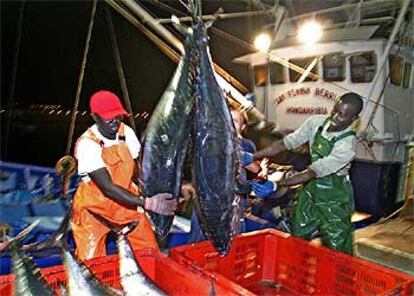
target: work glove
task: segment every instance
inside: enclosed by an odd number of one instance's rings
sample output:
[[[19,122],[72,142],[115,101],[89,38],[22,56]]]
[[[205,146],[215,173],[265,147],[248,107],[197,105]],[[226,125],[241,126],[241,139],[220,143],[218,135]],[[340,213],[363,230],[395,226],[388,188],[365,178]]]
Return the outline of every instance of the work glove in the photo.
[[[277,184],[267,180],[263,183],[260,182],[262,181],[254,181],[252,184],[252,189],[257,196],[264,198],[271,196],[272,192],[277,190]]]
[[[241,151],[242,160],[243,166],[246,166],[252,163],[253,161],[253,154],[249,153],[250,152]]]
[[[174,215],[177,205],[177,201],[172,196],[172,194],[168,193],[159,193],[149,198],[145,198],[144,203],[144,207],[145,209],[159,214],[166,215]]]

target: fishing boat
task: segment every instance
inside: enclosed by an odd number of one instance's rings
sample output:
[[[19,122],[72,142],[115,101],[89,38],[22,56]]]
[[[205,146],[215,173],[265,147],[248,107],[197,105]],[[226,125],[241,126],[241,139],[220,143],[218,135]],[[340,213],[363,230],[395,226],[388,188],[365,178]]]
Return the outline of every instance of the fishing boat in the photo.
[[[255,104],[245,98],[246,89],[241,88],[230,75],[217,67],[219,83],[223,90],[249,112],[254,111],[257,116],[273,123],[276,131],[296,129],[311,114],[328,114],[338,96],[348,91],[356,91],[365,98],[365,106],[359,129],[358,158],[354,165],[352,175],[355,188],[358,209],[378,219],[389,214],[401,204],[404,198],[413,190],[406,186],[408,150],[407,146],[413,138],[414,122],[413,117],[414,74],[412,67],[414,59],[410,38],[406,37],[412,35],[412,28],[404,20],[410,1],[373,0],[329,9],[325,11],[315,11],[310,14],[288,18],[281,14],[275,25],[282,24],[273,42],[275,46],[262,53],[256,52],[236,58],[234,62],[248,65],[254,79]],[[156,43],[172,60],[177,60],[182,49],[181,42],[133,1],[125,0],[122,6],[116,5],[117,1],[107,1],[112,8],[133,24],[154,38],[144,27],[140,27],[143,22],[160,36]],[[293,23],[297,23],[310,17],[316,19],[334,12],[349,13],[354,16],[341,24],[326,21],[322,39],[311,47],[297,43]],[[30,193],[44,194],[40,189],[48,191],[60,181],[55,178],[53,169],[2,163],[3,171],[12,172],[27,184]],[[60,106],[49,108],[39,105],[45,116],[66,116],[66,121],[72,122],[87,114],[74,109],[67,114],[61,111]],[[65,210],[64,204],[57,202],[58,212],[49,208],[42,213],[58,213],[62,217]],[[380,34],[384,24],[394,24],[392,31],[384,35]],[[33,206],[26,204],[24,208],[28,217],[33,215]],[[15,205],[15,219],[19,218],[18,209],[22,205]],[[141,112],[136,115],[148,118],[148,113]],[[18,183],[8,189],[12,191],[18,187]],[[4,207],[0,217],[7,215]],[[258,221],[264,226],[267,221]],[[284,7],[278,7],[278,11],[282,11]],[[37,199],[32,194],[30,198]]]
[[[351,170],[351,177],[355,193],[356,209],[370,216],[371,221],[381,220],[376,224],[357,231],[357,249],[360,256],[413,274],[414,241],[412,208],[413,188],[412,148],[414,137],[414,74],[413,70],[414,56],[412,19],[405,17],[410,1],[377,1],[373,0],[339,6],[279,20],[281,25],[269,47],[264,50],[237,57],[234,62],[248,65],[251,70],[257,109],[262,111],[266,119],[274,123],[274,131],[295,130],[310,116],[317,114],[329,114],[337,98],[347,92],[356,92],[364,98],[364,109],[355,127],[358,132],[357,155]],[[398,216],[400,211],[406,214]],[[344,14],[349,17],[341,18]]]

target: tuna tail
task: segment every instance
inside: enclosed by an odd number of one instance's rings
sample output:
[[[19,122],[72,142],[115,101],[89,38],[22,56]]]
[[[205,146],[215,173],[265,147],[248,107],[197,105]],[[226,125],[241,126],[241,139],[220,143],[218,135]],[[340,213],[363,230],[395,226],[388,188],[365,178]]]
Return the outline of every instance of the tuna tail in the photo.
[[[172,14],[171,19],[172,23],[177,30],[184,36],[186,37],[187,35],[192,34],[192,28],[190,28],[180,23],[180,22],[177,16],[173,15]]]
[[[30,244],[22,246],[21,250],[28,252],[39,252],[48,249],[52,248],[59,247],[69,248],[66,240],[66,236],[69,229],[70,221],[72,216],[73,210],[73,206],[71,201],[68,211],[65,216],[56,232],[49,238],[43,241]]]
[[[201,20],[202,15],[201,0],[189,0],[189,4],[188,5],[184,5],[193,17],[193,22],[196,23],[197,19]],[[220,17],[218,16],[224,12],[224,11],[222,7],[218,7],[220,8],[213,14],[213,18],[205,23],[206,28],[208,28],[212,26],[215,21]]]

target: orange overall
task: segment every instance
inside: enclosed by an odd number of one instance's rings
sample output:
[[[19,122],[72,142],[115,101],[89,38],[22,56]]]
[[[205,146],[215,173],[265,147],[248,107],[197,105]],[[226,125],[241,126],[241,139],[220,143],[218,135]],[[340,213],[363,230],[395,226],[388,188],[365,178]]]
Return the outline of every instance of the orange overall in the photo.
[[[140,222],[134,231],[131,232],[128,237],[133,249],[140,249],[148,247],[158,249],[156,239],[149,222],[143,210],[141,213],[134,209],[127,208],[105,196],[91,179],[90,181],[80,184],[74,196],[74,210],[72,224],[73,233],[76,244],[76,254],[80,261],[92,258],[106,255],[105,246],[105,240],[110,230],[97,221],[87,210],[91,211],[106,218],[110,221],[117,224],[125,224],[139,219]],[[135,163],[125,142],[121,140],[119,144],[108,147],[102,147],[102,157],[113,183],[126,189],[134,193],[138,193],[137,187],[132,181]],[[83,136],[96,142],[102,146],[102,142],[95,136],[91,130],[88,130],[88,134]],[[124,125],[121,124],[118,135],[120,139],[124,138]]]

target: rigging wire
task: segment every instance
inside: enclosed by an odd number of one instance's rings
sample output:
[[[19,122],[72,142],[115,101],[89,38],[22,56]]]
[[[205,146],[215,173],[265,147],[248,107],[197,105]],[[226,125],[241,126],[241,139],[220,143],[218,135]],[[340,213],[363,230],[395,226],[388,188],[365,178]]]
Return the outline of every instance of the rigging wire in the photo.
[[[237,44],[241,46],[250,50],[255,50],[254,46],[247,42],[239,38],[219,29],[212,27],[212,32]],[[303,73],[304,69],[298,66],[287,61],[283,60],[271,55],[272,59],[279,63],[300,73]],[[169,12],[177,13],[179,15],[186,15],[182,12],[177,10],[178,9],[173,8],[166,4],[161,5],[159,1],[155,0],[150,1],[165,10]],[[389,111],[395,115],[398,115],[396,111],[390,108],[379,102],[369,99],[369,101]],[[328,82],[328,83],[346,91],[351,91],[351,90],[336,83],[332,82]],[[371,155],[375,155],[369,146],[364,145],[366,149],[368,149]],[[318,78],[319,76],[313,73],[309,73],[311,77],[314,76]],[[359,141],[365,141],[366,139],[359,137]],[[366,97],[363,98],[367,101]]]
[[[235,36],[229,33],[217,28],[213,26],[209,28],[211,32],[236,44],[246,49],[253,51],[257,51],[254,45]],[[274,55],[269,53],[270,60],[276,62],[301,74],[306,70],[303,68],[285,60],[280,59]],[[365,101],[368,101],[377,105],[395,114],[398,112],[390,108],[379,102],[374,101],[373,99],[369,99],[365,97],[363,97]],[[186,14],[166,4],[162,4],[161,8],[168,10],[168,12],[176,12],[180,14],[185,16]],[[351,92],[352,90],[334,82],[325,82],[328,84],[336,86],[336,87],[348,92]],[[320,76],[312,72],[308,74],[310,78],[318,79]],[[158,6],[159,1],[155,0],[149,0],[152,2]]]
[[[135,122],[133,116],[133,112],[129,95],[128,89],[126,84],[125,77],[122,65],[122,61],[120,55],[119,49],[117,43],[117,39],[115,31],[112,20],[111,13],[107,5],[105,5],[105,15],[107,20],[108,28],[110,35],[111,43],[116,65],[117,72],[121,87],[126,108],[128,111],[128,117],[130,125],[135,132],[136,130]]]
[[[396,36],[401,30],[400,26],[404,23],[404,18],[408,11],[408,7],[410,4],[410,0],[405,0],[402,4],[396,20],[391,33],[387,40],[386,47],[382,50],[386,53],[382,55],[380,63],[380,67],[376,73],[371,84],[368,96],[368,99],[371,99],[376,85],[385,67],[387,56],[384,56],[388,55],[393,43]],[[375,104],[381,100],[381,97],[378,97],[375,101],[373,110],[371,112],[369,121],[364,130],[364,133],[368,132],[368,130],[375,117],[376,113],[378,109],[378,104]],[[366,106],[363,110],[363,114],[367,110]]]
[[[95,16],[97,4],[97,0],[93,0],[90,18],[85,45],[82,61],[80,73],[78,81],[78,85],[77,87],[75,100],[72,112],[71,121],[69,129],[69,133],[67,141],[66,152],[67,156],[70,153],[75,126],[76,119],[77,115],[77,111],[79,103],[82,86],[87,60],[91,36],[94,23]]]
[[[254,51],[257,49],[251,44],[233,35],[212,26],[210,29],[212,33],[222,37],[244,48]],[[283,65],[297,72],[302,74],[306,70],[301,67],[279,58],[275,56],[270,53],[267,53],[270,59]],[[371,102],[377,106],[381,106],[385,110],[387,110],[394,115],[398,117],[398,112],[390,108],[376,100],[365,97],[362,98],[367,102]],[[159,5],[159,2],[156,0],[150,0],[155,4],[171,13],[171,12],[176,13],[180,15],[185,15],[184,13],[166,4]],[[364,137],[359,136],[358,140],[372,157],[376,160],[375,154],[371,147],[365,143],[368,140]],[[351,92],[352,90],[334,82],[325,82],[347,92]],[[310,72],[309,77],[318,79],[319,75]]]

